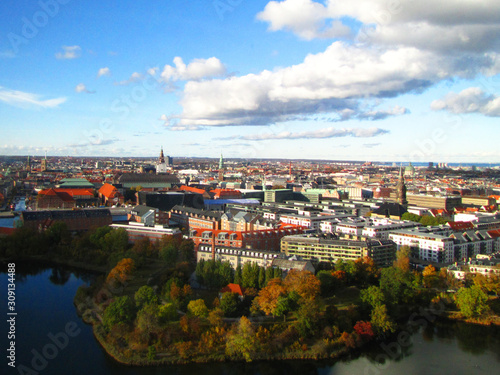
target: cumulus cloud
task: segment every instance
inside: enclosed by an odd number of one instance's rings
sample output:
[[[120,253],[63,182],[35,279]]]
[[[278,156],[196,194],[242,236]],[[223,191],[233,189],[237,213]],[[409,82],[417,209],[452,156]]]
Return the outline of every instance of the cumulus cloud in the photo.
[[[257,15],[257,19],[270,23],[269,30],[273,31],[282,30],[287,30],[292,32],[304,39],[309,40],[316,38],[327,38],[344,37],[351,34],[351,29],[343,24],[340,20],[329,20],[325,15],[327,12],[327,7],[320,3],[309,0],[288,0],[282,2],[272,1],[267,4],[263,11]]]
[[[166,64],[161,74],[162,79],[167,82],[174,81],[199,80],[207,78],[220,77],[226,75],[226,69],[219,59],[212,57],[208,59],[195,59],[187,65],[184,63],[181,57],[175,57],[173,61],[174,65],[175,66],[167,65]]]
[[[468,59],[455,59],[411,47],[402,47],[390,49],[376,48],[367,48],[357,45],[350,45],[340,42],[334,42],[322,53],[308,55],[302,63],[272,71],[265,70],[260,73],[205,81],[190,81],[186,83],[181,101],[183,112],[178,117],[176,126],[188,128],[194,126],[266,125],[277,122],[292,120],[294,116],[327,113],[345,114],[347,110],[358,112],[359,102],[371,98],[391,98],[406,93],[423,91],[437,82],[454,77],[468,77],[493,70],[500,71],[500,57],[493,54],[487,54]],[[383,118],[383,113],[364,114],[365,119]],[[354,118],[358,115],[350,112],[349,117]],[[400,109],[391,114],[407,110]]]
[[[212,70],[206,68],[210,60],[195,60],[187,65],[178,57],[162,71],[162,79],[169,84],[177,80],[187,80],[180,101],[182,112],[168,117],[164,122],[173,130],[190,130],[213,126],[265,125],[294,120],[309,120],[320,117],[325,121],[335,122],[352,120],[373,121],[409,113],[408,108],[396,107],[386,110],[366,109],[366,104],[374,100],[393,98],[410,93],[420,93],[442,81],[452,79],[472,79],[478,75],[491,76],[500,73],[500,9],[498,0],[485,0],[478,2],[459,0],[448,0],[436,8],[434,0],[390,2],[386,0],[285,0],[269,2],[256,18],[268,23],[270,30],[288,30],[304,39],[348,37],[349,33],[358,37],[348,41],[333,40],[323,53],[308,54],[300,64],[238,76],[218,77],[226,71],[218,59],[213,58]],[[198,74],[193,73],[195,61],[198,62]]]
[[[230,139],[237,139],[254,141],[275,140],[280,140],[287,139],[285,140],[300,139],[320,139],[344,137],[369,138],[389,133],[388,130],[377,128],[343,128],[339,129],[332,127],[312,131],[296,132],[285,131],[278,133],[266,133],[220,138],[225,140]]]
[[[59,52],[55,54],[56,58],[59,59],[75,59],[80,57],[81,55],[81,47],[80,47],[76,45],[74,46],[62,46],[63,52]]]
[[[82,83],[80,83],[75,87],[75,91],[78,93],[87,93],[92,94],[90,93],[95,93],[95,91],[91,91],[87,89],[86,85]]]
[[[433,101],[430,106],[434,110],[445,110],[457,114],[477,113],[492,117],[500,117],[500,96],[492,95],[486,93],[477,87],[470,87],[458,93],[451,92],[442,99]]]
[[[99,70],[97,74],[97,77],[107,76],[111,75],[111,72],[109,68],[107,67],[106,67],[99,69]]]
[[[378,44],[414,46],[420,48],[441,51],[449,50],[462,51],[466,50],[481,51],[491,50],[499,47],[500,39],[500,3],[496,0],[469,1],[459,0],[448,0],[435,7],[435,0],[404,0],[398,1],[376,0],[329,0],[325,1],[301,0],[270,1],[262,12],[257,15],[258,19],[269,23],[269,30],[288,30],[305,39],[322,38],[328,37],[333,38],[342,37],[349,34],[346,30],[347,26],[341,22],[345,19],[353,19],[361,23],[363,27],[351,29],[351,33],[358,33],[358,38],[364,41],[370,41]]]
[[[0,101],[13,106],[24,107],[34,107],[49,108],[53,108],[57,107],[66,101],[65,97],[43,100],[40,99],[40,95],[9,89],[0,86]]]

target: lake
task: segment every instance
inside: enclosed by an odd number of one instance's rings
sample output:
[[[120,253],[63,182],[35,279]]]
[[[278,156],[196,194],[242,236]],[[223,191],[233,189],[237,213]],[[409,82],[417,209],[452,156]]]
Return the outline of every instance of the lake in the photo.
[[[395,339],[384,343],[377,343],[338,361],[300,361],[208,364],[146,368],[134,368],[118,364],[105,353],[94,338],[90,326],[83,323],[77,314],[72,301],[78,287],[83,284],[89,284],[95,276],[91,274],[62,267],[48,267],[16,263],[16,360],[17,370],[7,366],[8,359],[3,355],[2,373],[13,374],[87,375],[92,374],[148,375],[171,374],[209,374],[248,375],[295,374],[299,375],[318,374],[382,374],[387,375],[398,374],[497,374],[500,363],[500,328],[473,326],[461,323],[437,322],[411,326],[401,335],[399,343]],[[3,263],[0,278],[0,288],[2,311],[7,312],[7,266]],[[2,326],[3,354],[8,350],[7,332],[10,326],[5,322]]]

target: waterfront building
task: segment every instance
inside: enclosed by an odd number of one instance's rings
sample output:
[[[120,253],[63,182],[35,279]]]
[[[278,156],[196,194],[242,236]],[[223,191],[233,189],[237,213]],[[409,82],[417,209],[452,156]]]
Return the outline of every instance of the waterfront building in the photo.
[[[288,256],[295,255],[305,259],[312,259],[319,262],[334,263],[341,259],[344,260],[355,260],[361,257],[371,257],[378,267],[386,267],[391,265],[395,259],[396,246],[393,241],[362,238],[353,239],[349,238],[339,238],[335,236],[294,235],[281,238],[281,252]]]
[[[153,242],[161,239],[165,236],[174,236],[180,238],[182,237],[180,230],[176,228],[169,228],[162,225],[146,226],[144,223],[130,222],[127,224],[113,224],[109,226],[116,229],[121,228],[127,231],[130,243],[134,243],[138,240],[143,238],[147,238]]]

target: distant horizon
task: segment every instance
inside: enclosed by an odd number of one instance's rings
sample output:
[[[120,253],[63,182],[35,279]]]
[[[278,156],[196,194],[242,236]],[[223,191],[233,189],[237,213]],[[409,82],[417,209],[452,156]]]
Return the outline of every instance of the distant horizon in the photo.
[[[308,159],[304,158],[300,159],[278,158],[270,158],[262,157],[252,158],[224,157],[224,161],[281,161],[304,162],[346,163],[349,164],[357,164],[361,165],[367,163],[392,167],[392,164],[398,164],[394,167],[414,165],[416,167],[428,167],[430,162],[418,162],[396,161],[373,161],[351,160],[314,159]],[[47,155],[47,158],[62,158],[85,159],[152,159],[153,162],[158,156],[81,156]],[[500,166],[500,162],[495,163],[469,162],[432,162],[434,168],[437,168],[439,164],[444,164],[455,167],[466,166],[493,167]],[[220,157],[196,156],[177,156],[165,155],[176,159],[205,159],[218,161]],[[46,155],[0,155],[0,158],[26,158],[30,157],[39,158],[44,158]]]

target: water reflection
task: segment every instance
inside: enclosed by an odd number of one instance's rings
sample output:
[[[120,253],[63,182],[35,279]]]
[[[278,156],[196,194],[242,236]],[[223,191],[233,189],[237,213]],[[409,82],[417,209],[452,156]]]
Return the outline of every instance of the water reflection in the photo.
[[[53,284],[58,285],[64,285],[69,279],[72,273],[71,272],[60,267],[56,267],[52,269],[52,272],[49,278],[49,279]]]
[[[67,322],[75,321],[83,332],[64,350],[64,354],[51,361],[48,371],[51,375],[67,374],[70,365],[73,374],[140,375],[172,374],[177,375],[205,374],[212,375],[313,375],[382,374],[386,375],[413,374],[492,374],[497,372],[500,359],[500,328],[475,326],[455,322],[441,321],[419,325],[409,325],[401,332],[381,342],[374,343],[337,360],[319,361],[269,361],[265,362],[196,364],[142,368],[130,367],[120,365],[107,356],[95,340],[90,327],[85,325],[76,315],[72,301],[77,288],[85,281],[90,282],[95,276],[84,272],[63,267],[52,267],[18,263],[16,267],[17,279],[26,278],[26,284],[19,288],[18,300],[23,318],[19,323],[19,335],[25,339],[19,341],[19,363],[29,363],[31,359],[31,349],[41,350],[48,342],[47,333],[61,331]]]

